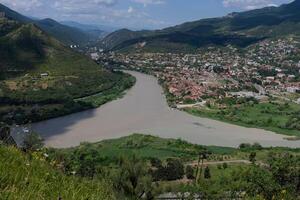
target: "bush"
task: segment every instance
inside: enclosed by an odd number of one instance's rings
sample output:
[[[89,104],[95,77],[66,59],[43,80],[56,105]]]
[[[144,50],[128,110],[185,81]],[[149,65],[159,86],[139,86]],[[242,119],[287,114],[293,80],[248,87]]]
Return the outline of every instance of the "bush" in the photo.
[[[42,148],[43,146],[43,140],[40,135],[34,132],[31,132],[27,134],[24,140],[23,145],[23,149],[26,151],[36,151]]]
[[[194,171],[193,167],[188,165],[186,168],[186,177],[189,179],[195,179],[194,172]]]
[[[158,168],[162,166],[162,163],[160,159],[156,158],[151,158],[150,161],[152,166]]]
[[[204,178],[206,179],[210,179],[211,177],[211,175],[209,167],[207,166],[204,171]]]
[[[167,162],[166,166],[159,166],[158,169],[152,172],[152,177],[153,175],[154,180],[158,181],[159,180],[169,180],[167,181],[182,179],[184,175],[184,166],[181,161],[180,161],[176,159],[168,159]]]

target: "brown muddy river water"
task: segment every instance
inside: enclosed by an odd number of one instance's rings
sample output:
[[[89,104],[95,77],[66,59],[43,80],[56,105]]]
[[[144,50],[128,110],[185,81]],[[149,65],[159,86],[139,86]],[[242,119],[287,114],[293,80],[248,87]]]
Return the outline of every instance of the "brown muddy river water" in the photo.
[[[129,71],[129,73],[137,78],[137,83],[123,98],[113,101],[104,105],[99,108],[78,113],[33,124],[33,129],[42,135],[45,140],[45,145],[60,148],[76,146],[83,142],[95,142],[106,139],[116,138],[129,135],[135,133],[149,134],[166,138],[181,138],[195,144],[235,147],[242,143],[251,143],[258,142],[264,146],[273,146],[300,147],[300,141],[288,141],[283,139],[285,136],[259,129],[246,128],[217,121],[193,116],[178,110],[173,110],[168,107],[163,91],[158,83],[156,78],[148,75]]]

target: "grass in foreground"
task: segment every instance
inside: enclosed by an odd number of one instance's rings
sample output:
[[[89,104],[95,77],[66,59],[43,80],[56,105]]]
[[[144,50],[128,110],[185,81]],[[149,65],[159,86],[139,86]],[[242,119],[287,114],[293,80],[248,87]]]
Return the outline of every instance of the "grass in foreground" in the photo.
[[[13,200],[20,199],[24,200],[39,199],[47,199],[51,200],[60,198],[71,200],[105,200],[105,199],[109,200],[114,199],[112,190],[108,184],[98,180],[90,180],[82,178],[67,176],[62,173],[51,168],[51,166],[40,156],[34,154],[31,156],[25,154],[13,147],[0,146],[0,199]]]

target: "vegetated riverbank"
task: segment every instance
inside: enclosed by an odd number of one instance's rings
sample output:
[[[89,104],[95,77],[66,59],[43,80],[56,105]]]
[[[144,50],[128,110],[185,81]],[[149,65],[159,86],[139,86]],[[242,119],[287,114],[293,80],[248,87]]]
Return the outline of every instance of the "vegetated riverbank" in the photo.
[[[98,180],[105,180],[113,186],[115,196],[120,199],[148,199],[160,197],[164,195],[180,196],[185,194],[189,197],[197,196],[209,199],[217,199],[221,197],[249,199],[257,198],[266,199],[278,198],[289,199],[299,199],[299,173],[300,149],[278,148],[264,148],[257,144],[241,144],[239,148],[233,148],[210,146],[195,145],[180,139],[164,139],[147,135],[135,134],[130,136],[93,143],[83,143],[78,147],[63,149],[45,149],[36,153],[48,162],[53,163],[53,167],[63,172],[67,175]]]
[[[203,107],[193,108],[188,108],[182,109],[185,111],[193,115],[201,117],[206,117],[217,120],[241,126],[253,128],[259,128],[286,135],[296,137],[287,137],[287,139],[300,139],[300,114],[300,106],[294,103],[288,103],[273,101],[262,103],[254,103],[255,101],[244,99],[245,102],[226,106],[226,108],[219,108],[211,105]],[[235,101],[236,99],[232,100]]]
[[[67,86],[57,86],[57,88],[51,88],[43,90],[39,90],[33,91],[31,87],[28,90],[24,91],[20,89],[13,92],[5,92],[1,98],[0,109],[0,120],[10,124],[14,123],[21,124],[36,122],[70,114],[98,107],[108,102],[123,96],[124,92],[135,84],[135,78],[131,75],[120,72],[111,72],[107,73],[103,72],[95,71],[93,75],[87,72],[76,78],[76,83],[71,83]],[[44,80],[45,84],[51,84],[52,78],[48,77],[49,80]],[[2,89],[6,91],[8,89]]]

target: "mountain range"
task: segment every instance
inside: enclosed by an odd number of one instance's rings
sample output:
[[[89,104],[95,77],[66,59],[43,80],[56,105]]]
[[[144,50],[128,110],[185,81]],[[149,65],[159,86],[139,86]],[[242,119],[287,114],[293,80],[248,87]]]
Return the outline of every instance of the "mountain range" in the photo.
[[[103,34],[103,31],[102,31],[98,29],[97,31],[93,31],[81,29],[77,27],[69,26],[58,22],[52,19],[48,18],[40,20],[41,19],[30,18],[16,12],[7,7],[2,4],[0,4],[0,12],[4,12],[6,17],[7,18],[11,20],[17,21],[21,23],[32,23],[36,25],[41,29],[47,33],[53,36],[60,41],[67,45],[71,45],[73,44],[80,45],[84,45],[88,43],[93,41],[97,41]]]
[[[125,29],[119,30],[110,34],[101,41],[100,45],[108,50],[135,51],[169,51],[173,52],[192,51],[200,47],[211,45],[217,45],[224,46],[230,44],[240,47],[244,47],[263,39],[294,34],[299,36],[300,30],[300,0],[296,0],[289,4],[285,4],[278,7],[270,7],[237,13],[232,13],[226,16],[219,18],[211,18],[190,22],[160,30],[150,31],[133,31]]]

